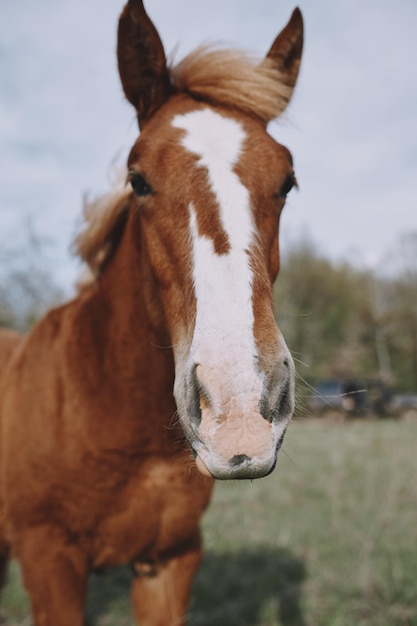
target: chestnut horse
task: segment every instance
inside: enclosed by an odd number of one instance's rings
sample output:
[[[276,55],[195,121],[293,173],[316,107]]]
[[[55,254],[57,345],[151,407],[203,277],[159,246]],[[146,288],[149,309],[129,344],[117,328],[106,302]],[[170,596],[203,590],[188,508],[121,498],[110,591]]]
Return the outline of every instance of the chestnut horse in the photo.
[[[1,434],[2,546],[13,553],[20,562],[36,626],[80,626],[83,622],[88,571],[130,562],[136,570],[131,592],[136,620],[143,626],[183,625],[192,581],[201,558],[200,519],[210,500],[213,479],[259,478],[271,472],[293,411],[294,375],[293,362],[273,316],[272,286],[279,269],[278,226],[285,199],[295,181],[291,154],[266,133],[267,123],[281,114],[288,104],[296,82],[302,50],[303,30],[301,13],[297,8],[262,62],[231,50],[199,49],[174,68],[168,67],[162,43],[140,0],[129,0],[120,17],[118,32],[118,66],[125,95],[136,110],[141,132],[128,157],[127,183],[85,209],[86,226],[77,239],[76,248],[95,276],[72,301],[49,312],[19,345],[3,378],[1,396]]]

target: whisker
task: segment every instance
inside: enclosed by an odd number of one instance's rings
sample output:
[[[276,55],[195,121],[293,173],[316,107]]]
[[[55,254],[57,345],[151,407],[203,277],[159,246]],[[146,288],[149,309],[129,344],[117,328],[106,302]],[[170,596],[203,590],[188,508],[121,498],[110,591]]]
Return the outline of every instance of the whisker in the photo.
[[[292,353],[292,357],[294,361],[304,366],[305,367],[309,368],[310,366],[310,365],[304,362],[299,359],[297,359]]]
[[[173,349],[179,344],[165,345],[158,345],[151,341],[149,341],[149,344],[154,347],[160,349]]]

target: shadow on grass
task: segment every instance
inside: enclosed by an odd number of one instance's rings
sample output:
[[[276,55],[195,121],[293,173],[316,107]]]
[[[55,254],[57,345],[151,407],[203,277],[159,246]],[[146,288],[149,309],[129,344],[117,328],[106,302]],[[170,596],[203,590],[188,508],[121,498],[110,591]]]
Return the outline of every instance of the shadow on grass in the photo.
[[[121,626],[122,620],[130,617],[131,613],[130,606],[130,589],[133,576],[133,571],[130,565],[114,568],[90,575],[88,588],[88,592],[86,612],[86,626],[96,626],[102,616],[109,615],[113,618],[117,618]],[[130,620],[126,623],[135,623]]]
[[[195,581],[188,613],[187,625],[195,626],[305,626],[301,605],[302,584],[306,577],[305,564],[286,549],[275,549],[268,550],[263,548],[239,552],[234,554],[207,552]],[[122,617],[126,618],[129,599],[129,590],[132,576],[130,568],[119,568],[103,575],[92,577],[89,590],[88,613],[88,626],[94,626],[102,615],[119,613],[121,623]]]
[[[261,625],[304,626],[301,604],[301,587],[306,575],[305,564],[286,549],[268,549],[263,548],[228,554],[207,553],[195,582],[190,611],[189,626],[256,626]]]

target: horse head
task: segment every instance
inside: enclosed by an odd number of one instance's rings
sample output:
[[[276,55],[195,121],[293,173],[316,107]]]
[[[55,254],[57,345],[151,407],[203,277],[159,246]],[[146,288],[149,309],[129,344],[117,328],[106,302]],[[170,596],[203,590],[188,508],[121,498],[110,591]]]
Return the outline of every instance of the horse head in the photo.
[[[296,9],[286,27],[277,37],[264,60],[259,62],[230,50],[199,49],[174,68],[169,68],[161,40],[140,0],[129,0],[120,18],[118,34],[118,66],[125,95],[136,111],[141,131],[128,159],[129,180],[134,192],[146,244],[150,272],[161,301],[175,359],[174,393],[181,424],[201,472],[221,479],[262,477],[271,472],[294,408],[294,364],[273,316],[272,286],[279,269],[278,223],[288,193],[296,182],[290,153],[266,132],[268,122],[282,113],[291,97],[297,79],[303,43],[303,25],[300,11]]]

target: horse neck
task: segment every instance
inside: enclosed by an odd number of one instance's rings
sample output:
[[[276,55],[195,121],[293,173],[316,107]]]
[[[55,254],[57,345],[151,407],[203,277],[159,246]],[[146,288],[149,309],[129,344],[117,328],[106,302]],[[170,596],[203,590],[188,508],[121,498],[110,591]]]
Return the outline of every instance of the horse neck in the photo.
[[[104,272],[99,283],[98,296],[103,303],[108,317],[106,324],[106,344],[114,363],[123,364],[124,371],[129,370],[133,378],[139,381],[148,379],[152,372],[152,384],[157,384],[161,395],[165,392],[171,400],[174,373],[173,355],[162,306],[147,258],[146,248],[143,244],[139,216],[133,211],[129,218],[119,246]]]

